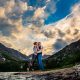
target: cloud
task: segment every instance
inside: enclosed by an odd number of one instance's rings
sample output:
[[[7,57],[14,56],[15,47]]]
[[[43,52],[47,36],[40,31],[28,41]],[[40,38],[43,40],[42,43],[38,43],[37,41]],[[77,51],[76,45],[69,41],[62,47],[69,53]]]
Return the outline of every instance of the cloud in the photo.
[[[1,7],[0,8],[0,18],[6,17],[5,16],[5,9]]]
[[[0,0],[0,7],[5,6],[5,4],[8,2],[5,0]]]
[[[43,19],[44,15],[44,8],[39,8],[34,12],[34,16],[32,17],[37,18],[42,17]]]
[[[28,7],[29,5],[28,9],[29,9],[26,13],[25,11],[26,15],[22,15],[25,16],[23,19],[23,24],[26,25],[31,23],[35,24],[34,25],[39,27],[44,25],[44,22],[47,17],[51,14],[55,12],[56,8],[56,5],[54,4],[56,4],[54,0],[47,1],[45,0],[40,0],[33,2],[35,1],[30,0],[28,1],[27,2]],[[30,8],[31,8],[31,9],[30,10]],[[26,16],[27,16],[28,17],[26,17]]]
[[[55,12],[56,10],[56,2],[54,0],[50,0],[50,2],[49,0],[46,6],[45,11],[48,15],[49,15]]]
[[[57,39],[55,43],[53,45],[54,50],[57,51],[58,51],[64,47],[62,46],[66,46],[67,44],[67,42],[61,39]]]
[[[53,24],[47,25],[47,26],[43,24],[44,22],[43,13],[45,16],[45,9],[50,7],[39,7],[35,9],[34,8],[33,6],[28,5],[28,3],[23,7],[21,7],[21,6],[22,1],[24,2],[22,3],[25,4],[25,0],[23,1],[23,0],[17,1],[16,4],[14,0],[11,1],[13,2],[9,2],[9,0],[5,1],[7,2],[1,1],[5,3],[1,5],[0,6],[3,6],[0,9],[1,13],[0,16],[1,14],[0,21],[0,42],[1,42],[8,46],[16,49],[21,51],[24,54],[28,55],[34,52],[33,51],[32,49],[33,47],[33,42],[36,41],[41,41],[44,48],[44,52],[42,53],[47,54],[51,54],[57,50],[59,50],[68,44],[69,44],[73,41],[75,41],[79,39],[80,39],[80,4],[77,4],[72,7],[74,8],[71,8],[71,13],[63,19]],[[23,16],[21,15],[25,14],[24,19],[26,21],[25,19],[27,19],[27,22],[25,22],[30,24],[24,27],[22,24],[22,20],[23,20],[21,16]],[[25,10],[22,9],[26,6]],[[49,0],[48,4],[50,2]],[[42,10],[41,11],[41,12],[38,11]],[[29,8],[31,7],[32,9]],[[34,18],[35,16],[35,20]],[[25,11],[26,10],[28,11]]]
[[[59,50],[66,46],[66,45],[71,43],[79,39],[80,39],[80,35],[79,37],[80,33],[80,17],[79,19],[80,15],[80,9],[79,11],[80,7],[80,4],[75,4],[71,10],[71,13],[63,19],[53,24],[48,25],[44,27],[42,32],[47,38],[51,40],[51,42],[53,45],[53,52],[56,52],[54,51]]]
[[[11,19],[14,20],[21,18],[22,14],[28,9],[27,3],[20,1],[19,0],[16,2],[13,0],[14,1],[9,1],[6,6],[6,16]]]
[[[2,18],[0,18],[0,30],[4,36],[10,36],[10,35],[13,30],[14,29],[15,29],[14,25],[8,23],[6,19]]]
[[[3,41],[0,42],[2,43],[8,47],[12,47],[12,45],[10,43]]]

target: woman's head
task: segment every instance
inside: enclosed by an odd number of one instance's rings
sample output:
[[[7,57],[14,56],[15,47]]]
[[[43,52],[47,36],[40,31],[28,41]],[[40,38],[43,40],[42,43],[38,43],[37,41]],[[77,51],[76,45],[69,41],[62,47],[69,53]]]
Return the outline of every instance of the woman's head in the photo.
[[[34,46],[41,46],[41,42],[34,42],[34,44],[33,42]]]
[[[37,42],[32,43],[35,45],[37,45]]]

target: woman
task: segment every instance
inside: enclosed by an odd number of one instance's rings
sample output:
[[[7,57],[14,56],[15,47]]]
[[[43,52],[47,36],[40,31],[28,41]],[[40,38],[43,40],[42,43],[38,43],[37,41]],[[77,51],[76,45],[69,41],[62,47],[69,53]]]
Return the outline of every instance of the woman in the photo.
[[[42,60],[42,54],[43,48],[40,41],[39,43],[38,41],[37,46],[37,55],[38,65],[40,70],[44,70],[44,68]]]
[[[34,45],[33,48],[34,54],[33,52],[32,59],[32,64],[34,68],[35,65],[34,64],[37,57],[37,42],[34,42],[33,45]]]

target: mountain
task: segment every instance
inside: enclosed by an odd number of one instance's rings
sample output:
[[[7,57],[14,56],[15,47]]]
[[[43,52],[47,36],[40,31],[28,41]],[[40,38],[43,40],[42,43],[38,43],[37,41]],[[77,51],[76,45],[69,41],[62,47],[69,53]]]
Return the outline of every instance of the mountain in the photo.
[[[51,56],[46,59],[46,62],[47,68],[51,68],[49,69],[53,68],[66,67],[70,66],[75,65],[75,64],[80,62],[80,40],[77,41],[72,43],[68,45],[58,52]]]
[[[18,51],[11,48],[9,48],[5,46],[1,43],[0,44],[0,61],[7,60],[17,60],[15,61],[24,60],[28,60],[27,56],[22,54],[22,53]]]

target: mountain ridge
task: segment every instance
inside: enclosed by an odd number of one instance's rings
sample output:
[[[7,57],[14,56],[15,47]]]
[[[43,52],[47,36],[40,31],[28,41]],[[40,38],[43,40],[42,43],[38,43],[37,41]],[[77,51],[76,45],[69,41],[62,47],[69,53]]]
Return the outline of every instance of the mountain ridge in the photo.
[[[80,63],[80,38],[79,40],[68,45],[58,52],[51,56],[46,59],[47,66],[48,68],[52,68],[65,67],[72,65],[75,65],[76,63]],[[53,64],[53,65],[52,66],[52,64]]]
[[[0,44],[0,56],[3,58],[5,58],[6,55],[7,56],[14,58],[16,60],[27,60],[29,58],[27,56],[16,50],[11,48],[9,48],[5,46],[1,43]],[[4,56],[4,55],[5,55],[5,56]]]

